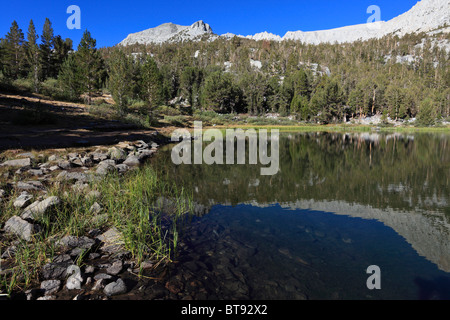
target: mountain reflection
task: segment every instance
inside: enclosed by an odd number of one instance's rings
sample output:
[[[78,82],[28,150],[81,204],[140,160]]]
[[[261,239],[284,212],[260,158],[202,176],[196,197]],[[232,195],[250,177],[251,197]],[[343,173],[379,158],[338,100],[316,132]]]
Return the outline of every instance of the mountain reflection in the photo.
[[[250,204],[259,208],[277,204],[289,209],[311,209],[367,219],[375,219],[394,229],[420,254],[435,264],[443,271],[450,272],[450,209],[449,202],[450,188],[449,183],[450,169],[449,134],[387,134],[368,132],[364,133],[285,133],[280,135],[280,172],[274,176],[261,176],[259,165],[184,165],[176,166],[171,163],[169,149],[155,160],[158,165],[178,182],[191,189],[196,203],[201,206]]]

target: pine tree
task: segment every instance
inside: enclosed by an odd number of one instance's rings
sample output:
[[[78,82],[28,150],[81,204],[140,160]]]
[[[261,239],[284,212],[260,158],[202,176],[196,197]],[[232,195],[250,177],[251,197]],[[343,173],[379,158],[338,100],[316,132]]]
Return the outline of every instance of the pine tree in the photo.
[[[239,107],[241,95],[235,87],[231,75],[228,73],[224,73],[220,71],[215,71],[206,77],[202,93],[202,104],[204,108],[212,110],[219,113],[226,113],[235,112]]]
[[[39,76],[40,71],[39,52],[39,47],[37,43],[38,36],[34,25],[33,20],[31,20],[29,26],[27,36],[26,54],[30,70],[29,71],[29,75],[33,82],[34,90],[35,94],[39,92],[39,83],[40,85]]]
[[[22,31],[19,27],[16,21],[13,21],[9,32],[6,34],[3,47],[4,47],[4,71],[6,76],[11,79],[16,79],[26,74],[24,40],[24,35]]]
[[[44,24],[41,40],[40,49],[41,73],[41,80],[45,80],[52,75],[53,59],[52,51],[54,46],[54,32],[50,21],[47,17]]]
[[[432,126],[435,124],[436,116],[436,112],[434,107],[434,103],[435,103],[432,98],[425,98],[420,105],[419,112],[417,118],[417,125],[422,126]]]
[[[58,81],[61,88],[65,96],[70,100],[74,101],[78,100],[83,92],[82,75],[78,60],[75,54],[70,54],[63,63],[60,71],[58,77]]]
[[[109,59],[109,73],[108,87],[117,106],[120,110],[124,111],[128,105],[128,101],[132,93],[132,77],[133,75],[132,60],[126,56],[124,52],[120,50],[114,50]]]
[[[143,100],[146,101],[151,109],[157,106],[161,103],[162,97],[162,87],[163,81],[162,76],[154,59],[149,55],[146,60],[141,69],[142,75],[142,84],[141,82],[142,96]]]
[[[188,67],[183,70],[180,79],[180,92],[183,97],[188,101],[191,106],[195,107],[198,105],[198,101],[199,89],[203,80],[203,74],[202,70],[196,67]]]
[[[70,39],[62,40],[61,35],[55,36],[53,41],[54,45],[54,49],[52,55],[51,67],[50,72],[50,76],[55,78],[57,77],[61,67],[68,55],[72,50],[72,40]]]
[[[91,36],[90,32],[86,30],[84,33],[77,50],[76,58],[80,71],[82,90],[87,96],[87,104],[91,104],[91,102],[94,92],[100,88],[103,70],[103,60],[96,48],[96,40]]]

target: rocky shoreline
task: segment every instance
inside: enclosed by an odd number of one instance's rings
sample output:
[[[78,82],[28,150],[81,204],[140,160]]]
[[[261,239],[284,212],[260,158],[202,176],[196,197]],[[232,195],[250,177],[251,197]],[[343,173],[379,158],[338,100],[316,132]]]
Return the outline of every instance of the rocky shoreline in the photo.
[[[33,247],[35,237],[45,231],[39,221],[64,201],[56,196],[48,196],[46,189],[52,185],[57,187],[61,184],[71,184],[70,192],[82,192],[86,198],[101,198],[101,194],[96,190],[90,190],[90,184],[100,180],[110,172],[117,172],[123,174],[138,167],[156,152],[161,144],[165,144],[169,140],[159,137],[156,132],[147,142],[143,141],[123,142],[111,147],[84,148],[71,153],[58,152],[47,157],[42,154],[36,155],[30,152],[20,153],[15,159],[4,161],[1,165],[3,181],[7,181],[0,190],[0,201],[5,205],[9,203],[21,214],[11,216],[0,229],[1,253],[0,276],[11,276],[14,271],[10,262],[15,255],[18,245],[23,242]],[[45,300],[81,300],[85,299],[94,300],[110,299],[114,297],[130,299],[133,290],[139,290],[136,286],[143,279],[137,275],[158,273],[155,267],[156,261],[147,260],[138,265],[132,258],[131,253],[125,249],[122,233],[113,227],[106,230],[92,229],[86,235],[78,236],[67,235],[58,240],[50,239],[57,251],[52,260],[47,262],[39,272],[39,282],[26,291],[12,293],[10,299]],[[102,213],[102,206],[96,201],[89,210],[95,214],[94,218],[100,221],[108,219],[108,214]]]

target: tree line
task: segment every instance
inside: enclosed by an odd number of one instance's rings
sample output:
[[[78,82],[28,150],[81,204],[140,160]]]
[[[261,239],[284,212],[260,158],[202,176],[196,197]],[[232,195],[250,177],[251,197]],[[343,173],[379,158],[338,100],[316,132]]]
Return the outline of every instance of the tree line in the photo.
[[[16,22],[12,23],[10,30],[0,42],[0,82],[13,82],[18,79],[27,79],[36,94],[49,79],[54,79],[61,96],[71,100],[84,99],[89,105],[100,90],[108,91],[112,96],[118,109],[124,113],[138,101],[150,114],[157,106],[173,104],[191,110],[211,110],[217,113],[247,113],[253,115],[276,113],[308,122],[333,123],[380,114],[383,119],[406,120],[416,117],[420,123],[427,125],[450,118],[450,76],[448,68],[449,52],[432,44],[440,40],[449,40],[449,34],[436,33],[431,39],[424,34],[408,35],[402,38],[392,36],[349,44],[331,44],[309,45],[293,41],[257,41],[239,38],[148,45],[117,46],[98,49],[94,38],[86,29],[76,51],[72,47],[72,41],[54,34],[50,20],[46,19],[39,44],[33,21],[30,22],[26,38]]]

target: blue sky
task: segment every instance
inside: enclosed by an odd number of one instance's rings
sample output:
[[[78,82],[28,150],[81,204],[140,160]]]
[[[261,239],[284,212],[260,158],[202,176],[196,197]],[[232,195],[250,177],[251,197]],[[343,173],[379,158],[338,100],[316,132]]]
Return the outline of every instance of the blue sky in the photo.
[[[216,34],[222,34],[228,32],[245,35],[266,31],[283,36],[288,31],[310,31],[327,29],[366,22],[370,15],[365,12],[370,5],[378,5],[381,10],[381,20],[389,20],[407,11],[416,4],[417,0],[304,0],[281,0],[275,1],[255,0],[201,1],[161,0],[157,1],[71,0],[44,1],[30,0],[9,0],[7,5],[5,1],[0,12],[0,38],[7,33],[14,19],[26,35],[30,19],[32,18],[40,35],[46,16],[50,19],[56,34],[73,39],[76,48],[84,30],[88,29],[97,41],[97,47],[112,46],[124,39],[128,34],[154,27],[166,22],[171,22],[182,25],[189,25],[198,20],[203,20],[211,26]],[[69,30],[65,24],[70,15],[65,12],[70,5],[78,5],[81,10],[81,30]]]

